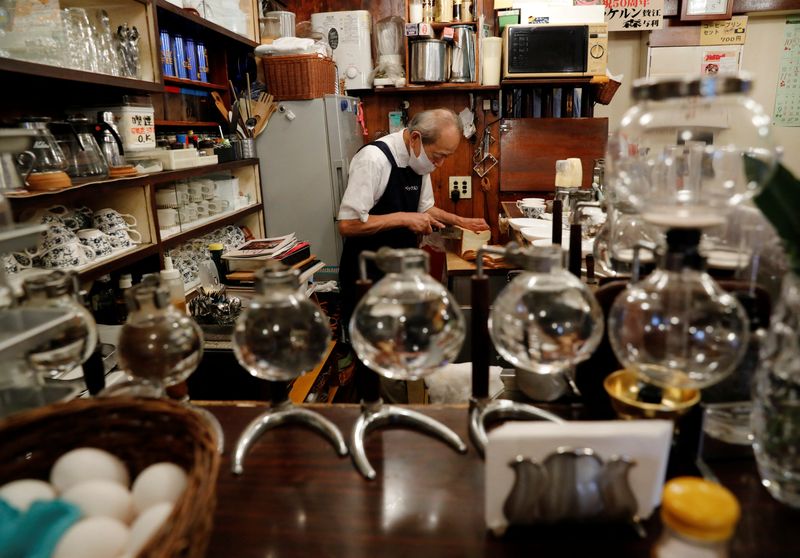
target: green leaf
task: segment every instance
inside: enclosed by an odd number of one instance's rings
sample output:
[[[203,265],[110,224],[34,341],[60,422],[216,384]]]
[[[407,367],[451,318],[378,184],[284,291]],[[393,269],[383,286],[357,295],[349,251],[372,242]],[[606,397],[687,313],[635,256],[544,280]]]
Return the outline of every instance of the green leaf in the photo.
[[[779,163],[774,173],[761,192],[754,198],[754,202],[774,227],[783,241],[792,270],[796,273],[800,273],[800,181],[787,169]],[[753,158],[746,161],[753,162]]]

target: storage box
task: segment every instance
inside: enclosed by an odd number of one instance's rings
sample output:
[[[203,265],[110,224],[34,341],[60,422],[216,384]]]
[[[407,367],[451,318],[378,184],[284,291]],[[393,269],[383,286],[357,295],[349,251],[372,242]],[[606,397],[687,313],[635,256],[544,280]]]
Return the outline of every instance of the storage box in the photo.
[[[278,100],[303,100],[320,98],[327,94],[334,94],[336,85],[336,68],[332,59],[320,57],[316,53],[306,55],[268,56],[262,59],[268,91]]]
[[[105,107],[92,109],[113,112],[115,117],[115,121],[121,138],[126,155],[130,152],[153,150],[156,146],[155,121],[155,111],[153,105],[140,105],[130,104],[128,105]]]

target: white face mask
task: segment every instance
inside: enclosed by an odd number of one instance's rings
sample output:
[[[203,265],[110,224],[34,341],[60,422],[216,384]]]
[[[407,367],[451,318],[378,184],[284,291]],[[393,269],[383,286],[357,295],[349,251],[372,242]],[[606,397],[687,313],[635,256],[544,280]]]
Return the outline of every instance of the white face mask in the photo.
[[[421,175],[429,174],[437,168],[429,159],[424,149],[424,146],[420,140],[420,156],[416,155],[413,148],[409,144],[409,166],[416,174]]]

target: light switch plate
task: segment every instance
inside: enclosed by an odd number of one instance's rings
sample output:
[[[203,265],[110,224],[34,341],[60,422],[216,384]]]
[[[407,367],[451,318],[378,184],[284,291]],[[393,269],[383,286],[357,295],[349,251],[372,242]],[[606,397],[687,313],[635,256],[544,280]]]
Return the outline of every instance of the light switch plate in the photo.
[[[450,176],[448,183],[448,192],[452,192],[454,190],[458,190],[460,195],[460,199],[470,199],[472,196],[472,180],[471,176]]]

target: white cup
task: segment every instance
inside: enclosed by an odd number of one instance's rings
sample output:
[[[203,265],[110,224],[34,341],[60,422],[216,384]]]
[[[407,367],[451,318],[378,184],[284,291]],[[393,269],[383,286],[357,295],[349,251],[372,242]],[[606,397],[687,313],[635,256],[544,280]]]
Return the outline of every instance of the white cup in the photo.
[[[209,213],[216,214],[227,210],[230,206],[230,202],[226,200],[218,199],[212,199],[207,202],[207,206],[209,210]]]
[[[178,215],[181,223],[188,223],[197,220],[198,216],[196,208],[194,205],[187,205],[178,209]]]
[[[186,192],[180,192],[170,188],[156,191],[156,204],[158,208],[173,208],[182,206],[189,203],[190,195]]]
[[[167,228],[172,227],[176,225],[178,221],[178,210],[171,208],[158,208],[157,211],[157,215],[160,228]]]

